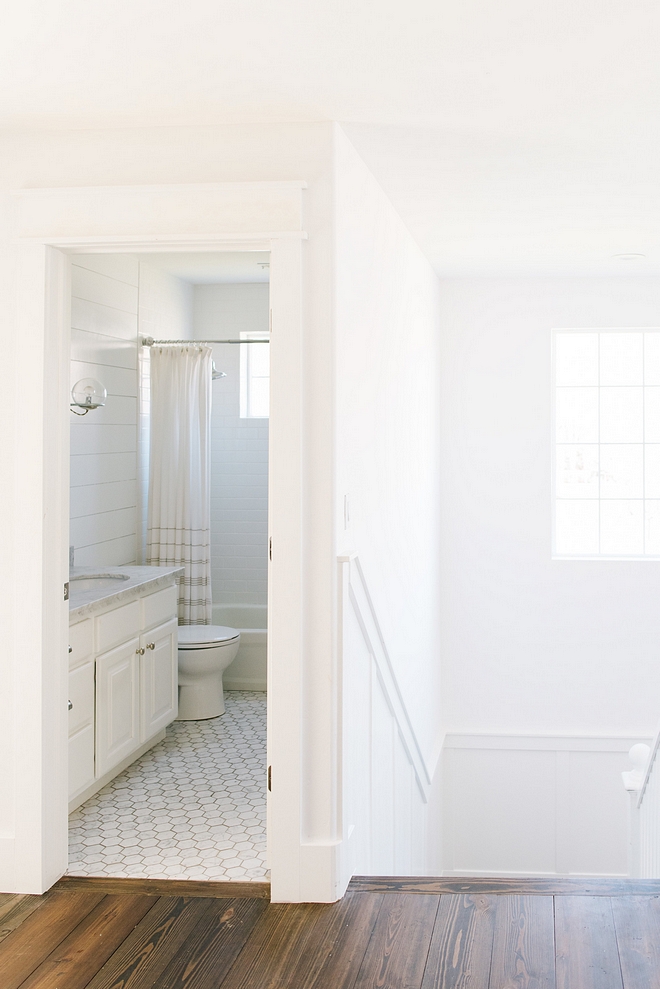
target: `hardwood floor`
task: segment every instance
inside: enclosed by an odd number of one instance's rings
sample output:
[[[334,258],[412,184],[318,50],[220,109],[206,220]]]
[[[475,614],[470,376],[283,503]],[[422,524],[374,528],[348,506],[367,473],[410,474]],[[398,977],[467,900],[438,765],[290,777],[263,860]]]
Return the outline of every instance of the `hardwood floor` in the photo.
[[[335,904],[270,904],[265,884],[186,883],[161,881],[64,879],[42,897],[0,894],[0,989],[660,989],[660,883],[619,880],[496,880],[369,878],[357,877],[343,900]]]

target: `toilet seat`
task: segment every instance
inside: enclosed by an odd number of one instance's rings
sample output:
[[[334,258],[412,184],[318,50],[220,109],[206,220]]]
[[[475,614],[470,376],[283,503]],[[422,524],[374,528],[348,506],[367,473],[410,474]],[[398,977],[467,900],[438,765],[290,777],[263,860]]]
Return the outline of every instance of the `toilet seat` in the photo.
[[[240,633],[237,629],[225,626],[207,625],[186,625],[179,626],[178,633],[179,648],[186,649],[202,649],[215,647],[222,643],[231,641],[240,638]]]

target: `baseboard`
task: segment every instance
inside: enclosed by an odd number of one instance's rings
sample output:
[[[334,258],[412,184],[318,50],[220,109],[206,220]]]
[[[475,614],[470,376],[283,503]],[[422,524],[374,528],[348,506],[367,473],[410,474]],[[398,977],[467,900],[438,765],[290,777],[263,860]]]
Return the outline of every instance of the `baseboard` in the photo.
[[[265,678],[257,677],[237,677],[227,678],[226,675],[223,679],[223,689],[231,691],[255,691],[266,692],[267,688],[267,683]]]

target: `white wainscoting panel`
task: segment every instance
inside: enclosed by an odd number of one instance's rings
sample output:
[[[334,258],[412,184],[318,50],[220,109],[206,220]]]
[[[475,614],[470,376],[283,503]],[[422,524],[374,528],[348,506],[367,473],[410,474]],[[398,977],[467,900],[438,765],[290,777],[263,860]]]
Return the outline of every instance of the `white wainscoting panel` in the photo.
[[[451,734],[446,737],[443,753],[443,862],[446,875],[628,875],[629,797],[621,785],[621,772],[630,768],[627,753],[632,744],[645,739],[567,736],[522,736]]]
[[[342,872],[345,879],[353,875],[423,875],[431,873],[437,860],[434,844],[440,837],[429,832],[429,772],[420,754],[415,733],[400,695],[357,558],[340,557],[340,591],[342,763],[342,822],[344,845]]]

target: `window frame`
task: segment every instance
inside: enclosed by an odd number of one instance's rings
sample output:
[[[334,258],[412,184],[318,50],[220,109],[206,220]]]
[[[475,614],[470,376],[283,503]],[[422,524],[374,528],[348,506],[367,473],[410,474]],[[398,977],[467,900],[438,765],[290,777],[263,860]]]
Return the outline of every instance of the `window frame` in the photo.
[[[550,488],[551,510],[551,560],[569,562],[634,562],[655,563],[660,562],[660,554],[615,555],[609,554],[565,554],[557,552],[557,456],[557,391],[558,387],[556,379],[557,338],[559,334],[571,334],[588,333],[595,334],[618,333],[660,333],[660,324],[650,326],[575,326],[553,327],[551,331],[551,366],[550,370],[551,412],[551,442],[550,459],[551,483]],[[602,500],[599,489],[598,505]],[[599,370],[599,381],[596,387],[601,388]],[[645,437],[642,441],[642,447],[646,446]],[[642,520],[645,528],[646,521],[645,515]],[[642,501],[644,506],[647,499],[643,497]],[[642,388],[647,387],[643,381]],[[601,445],[599,436],[599,450]]]

